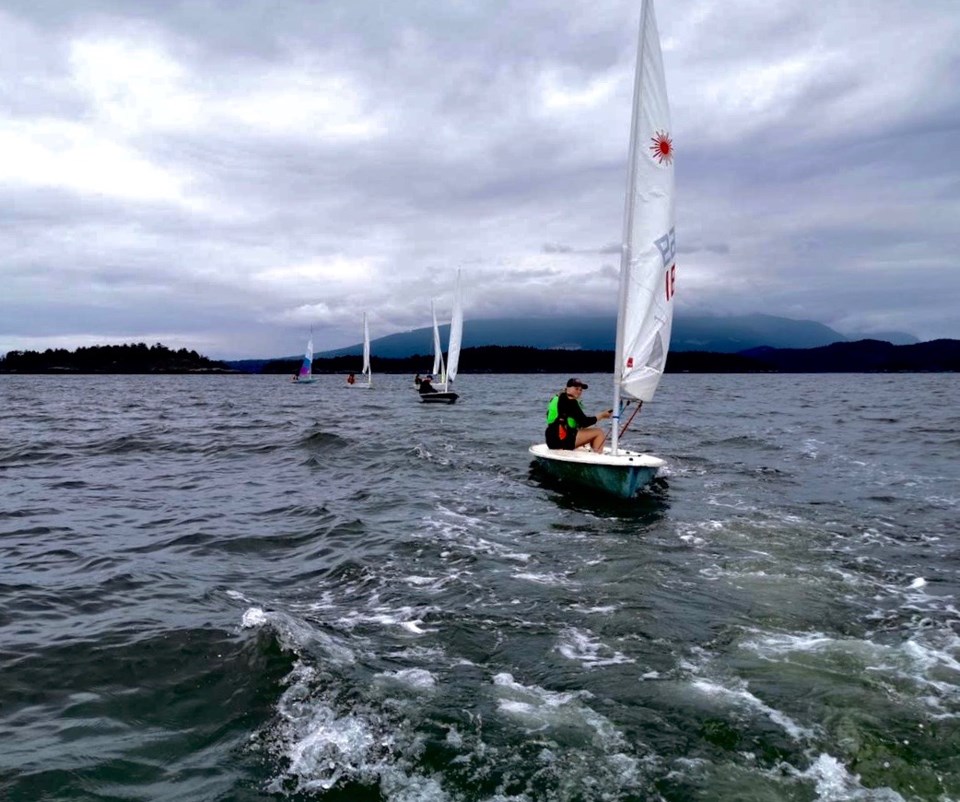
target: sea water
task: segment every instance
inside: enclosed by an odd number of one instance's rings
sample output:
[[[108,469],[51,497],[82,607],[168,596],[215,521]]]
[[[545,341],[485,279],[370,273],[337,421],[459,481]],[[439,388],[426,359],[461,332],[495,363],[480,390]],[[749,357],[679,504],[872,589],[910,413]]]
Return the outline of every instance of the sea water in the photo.
[[[669,463],[641,499],[627,504],[551,486],[532,467],[527,447],[542,438],[546,404],[567,376],[460,376],[455,407],[419,404],[410,376],[375,376],[373,389],[347,389],[336,375],[302,387],[276,376],[3,376],[0,387],[0,797],[7,800],[490,800],[960,800],[960,641],[958,524],[960,496],[959,376],[933,375],[668,375],[624,441]],[[610,407],[609,377],[591,376],[583,399],[588,412]]]

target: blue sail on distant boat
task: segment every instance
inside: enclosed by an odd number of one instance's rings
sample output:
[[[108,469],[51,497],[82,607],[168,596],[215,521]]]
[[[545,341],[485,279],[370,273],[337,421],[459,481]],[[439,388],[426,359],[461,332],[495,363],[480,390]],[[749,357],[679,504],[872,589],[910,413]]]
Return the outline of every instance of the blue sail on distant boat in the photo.
[[[307,344],[303,360],[298,375],[294,381],[299,384],[307,384],[316,382],[312,375],[313,348],[312,335]]]

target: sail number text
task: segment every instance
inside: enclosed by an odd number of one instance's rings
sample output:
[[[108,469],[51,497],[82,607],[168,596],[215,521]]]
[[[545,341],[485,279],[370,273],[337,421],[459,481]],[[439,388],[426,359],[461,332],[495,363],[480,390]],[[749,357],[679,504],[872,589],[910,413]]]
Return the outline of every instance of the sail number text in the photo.
[[[655,243],[661,254],[665,271],[665,288],[666,300],[669,302],[673,297],[675,293],[675,277],[676,265],[675,261],[676,253],[675,228],[671,228],[669,232],[655,241]]]
[[[666,300],[670,301],[675,293],[675,278],[676,266],[674,263],[665,273],[665,290]]]

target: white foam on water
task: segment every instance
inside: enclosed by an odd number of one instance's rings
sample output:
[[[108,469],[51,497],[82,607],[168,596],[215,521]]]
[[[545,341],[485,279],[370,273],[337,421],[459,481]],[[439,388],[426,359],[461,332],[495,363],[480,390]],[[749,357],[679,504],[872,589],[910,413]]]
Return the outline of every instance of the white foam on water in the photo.
[[[692,687],[702,693],[711,697],[725,701],[743,709],[762,714],[779,726],[789,735],[797,741],[801,741],[812,737],[815,733],[812,729],[801,726],[784,713],[771,707],[748,691],[745,682],[734,688],[729,688],[706,679],[697,679],[692,682]]]
[[[501,558],[516,562],[525,563],[529,562],[531,558],[531,553],[517,551],[510,547],[498,542],[483,538],[479,538],[476,543],[476,550],[495,555]]]
[[[336,593],[331,589],[327,589],[322,592],[319,598],[313,601],[309,604],[308,609],[315,612],[336,609],[340,603]]]
[[[716,520],[704,520],[706,521],[689,522],[685,522],[678,525],[678,538],[684,542],[696,546],[702,546],[709,542],[709,536],[723,530],[724,526],[723,522]]]
[[[440,506],[437,513],[439,517],[426,520],[424,523],[442,539],[455,544],[469,553],[487,556],[519,563],[527,563],[532,558],[530,553],[516,550],[513,546],[490,538],[491,524],[489,519],[495,511],[489,511],[486,518],[480,518]],[[512,532],[504,530],[503,534],[515,541],[524,534],[518,530]],[[454,556],[451,552],[443,552],[440,556],[447,558]]]
[[[949,629],[937,631],[920,631],[901,643],[888,644],[853,638],[833,638],[820,633],[758,633],[741,643],[741,647],[768,661],[775,662],[789,659],[792,654],[820,654],[822,660],[841,659],[844,672],[848,674],[855,669],[850,664],[851,659],[875,681],[883,681],[891,693],[897,693],[904,683],[926,692],[917,696],[941,717],[960,717],[957,706],[960,701],[960,651],[960,636]],[[825,666],[832,669],[832,662]]]
[[[423,616],[437,610],[433,607],[415,608],[408,606],[393,609],[381,606],[368,612],[358,611],[352,611],[338,619],[336,623],[339,627],[350,630],[365,624],[377,624],[387,627],[398,627],[417,636],[438,630],[423,627]]]
[[[447,581],[445,580],[449,577],[430,577],[415,575],[408,575],[410,576],[401,577],[400,581],[415,587],[419,587],[432,586],[439,582]]]
[[[381,772],[380,781],[380,790],[390,802],[448,802],[451,798],[436,779],[415,774],[408,774],[394,767],[387,767]]]
[[[835,643],[836,639],[819,632],[807,633],[768,633],[755,631],[755,637],[742,642],[741,647],[756,653],[759,657],[770,660],[791,652],[815,652],[822,649],[828,648]]]
[[[425,746],[415,722],[398,719],[396,705],[386,705],[382,710],[351,695],[340,698],[324,667],[308,667],[299,661],[287,678],[288,686],[277,705],[277,724],[263,744],[282,766],[265,789],[279,795],[319,795],[354,782],[378,791],[387,802],[458,802],[475,797],[444,789],[443,774],[425,775],[417,769]],[[445,744],[455,752],[450,764],[484,777],[492,766],[500,766],[519,781],[525,776],[552,783],[557,790],[592,788],[599,793],[589,798],[617,799],[644,788],[644,768],[656,759],[635,757],[622,733],[611,722],[588,707],[589,692],[552,692],[536,686],[523,686],[507,674],[499,674],[491,681],[500,713],[529,733],[543,729],[550,733],[530,767],[528,758],[514,750],[483,742],[481,737],[481,717],[468,714],[477,729],[472,732],[447,723]],[[413,669],[379,674],[374,682],[395,688],[399,682],[415,692],[433,682],[431,674]],[[532,802],[540,797],[532,784],[511,794],[501,788],[484,797],[484,802]],[[575,798],[561,792],[556,798]]]
[[[242,614],[241,626],[245,628],[252,628],[259,627],[266,623],[267,619],[266,615],[262,609],[258,607],[251,607]]]
[[[437,665],[449,663],[450,661],[446,653],[440,647],[430,647],[412,646],[392,650],[385,653],[386,657],[393,659],[411,663],[415,663]]]
[[[619,605],[609,605],[587,606],[576,602],[575,604],[571,605],[570,609],[583,614],[597,614],[608,615],[619,610]]]
[[[448,585],[460,581],[463,576],[469,577],[469,572],[458,570],[452,570],[439,576],[435,576],[409,575],[400,577],[399,581],[407,585],[426,592],[435,593],[444,590]]]
[[[417,691],[432,691],[436,689],[437,681],[435,675],[424,669],[411,668],[392,671],[383,672],[375,676],[375,681],[384,681],[401,685]]]
[[[318,648],[331,663],[343,665],[355,663],[356,656],[352,648],[341,640],[294,617],[280,612],[265,612],[261,607],[251,607],[242,615],[241,626],[245,628],[257,628],[269,626],[276,635],[283,647],[299,653],[308,648]]]
[[[806,771],[796,773],[799,777],[813,781],[816,789],[817,799],[821,802],[850,802],[854,800],[862,800],[866,802],[905,802],[904,798],[890,788],[868,789],[861,785],[859,775],[851,774],[841,762],[829,754],[821,753]]]
[[[908,587],[911,589],[916,589],[924,587],[927,583],[926,580],[921,577],[917,577],[912,581]]]
[[[417,444],[414,449],[414,452],[418,458],[443,466],[448,466],[452,463],[448,457],[436,456],[431,452],[422,444]]]
[[[560,573],[550,572],[539,573],[527,571],[521,571],[513,574],[515,578],[546,586],[575,587],[579,584]]]
[[[287,795],[292,791],[299,793],[322,793],[346,782],[357,782],[370,786],[378,786],[384,797],[392,802],[447,802],[450,798],[435,778],[423,776],[410,769],[410,760],[418,751],[417,743],[403,743],[397,734],[397,728],[386,719],[360,706],[352,705],[349,713],[339,712],[321,690],[327,683],[321,682],[317,670],[298,662],[288,677],[288,687],[278,703],[277,712],[280,720],[277,728],[275,749],[285,758],[285,769],[266,786],[269,792]]]
[[[624,655],[620,652],[612,649],[601,642],[597,636],[590,632],[574,628],[567,628],[561,634],[559,642],[555,648],[559,653],[568,659],[579,663],[588,668],[628,663],[634,663],[635,660]]]
[[[516,681],[511,674],[504,672],[493,676],[493,687],[499,713],[524,730],[527,735],[542,734],[544,747],[539,754],[539,760],[552,774],[557,787],[584,789],[586,781],[596,789],[604,788],[605,793],[594,798],[619,799],[644,787],[643,768],[656,762],[655,755],[640,759],[631,753],[639,744],[631,744],[611,721],[591,708],[587,702],[594,696],[587,691],[550,691],[536,685],[526,686]],[[517,798],[530,802],[540,796],[524,796]],[[557,795],[558,799],[584,797]]]
[[[562,726],[593,729],[599,734],[614,735],[615,729],[609,721],[581,702],[593,696],[587,690],[560,692],[547,690],[538,686],[526,686],[516,682],[511,674],[504,672],[494,676],[493,681],[499,710],[518,721],[531,732],[540,731]]]

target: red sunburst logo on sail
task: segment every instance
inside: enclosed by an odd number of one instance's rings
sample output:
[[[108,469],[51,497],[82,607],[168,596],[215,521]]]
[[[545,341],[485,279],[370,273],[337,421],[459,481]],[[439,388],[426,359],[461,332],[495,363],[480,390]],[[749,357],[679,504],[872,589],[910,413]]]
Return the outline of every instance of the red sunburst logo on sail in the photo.
[[[650,151],[652,156],[659,164],[672,163],[674,150],[671,137],[665,132],[661,131],[657,131],[651,139]]]

